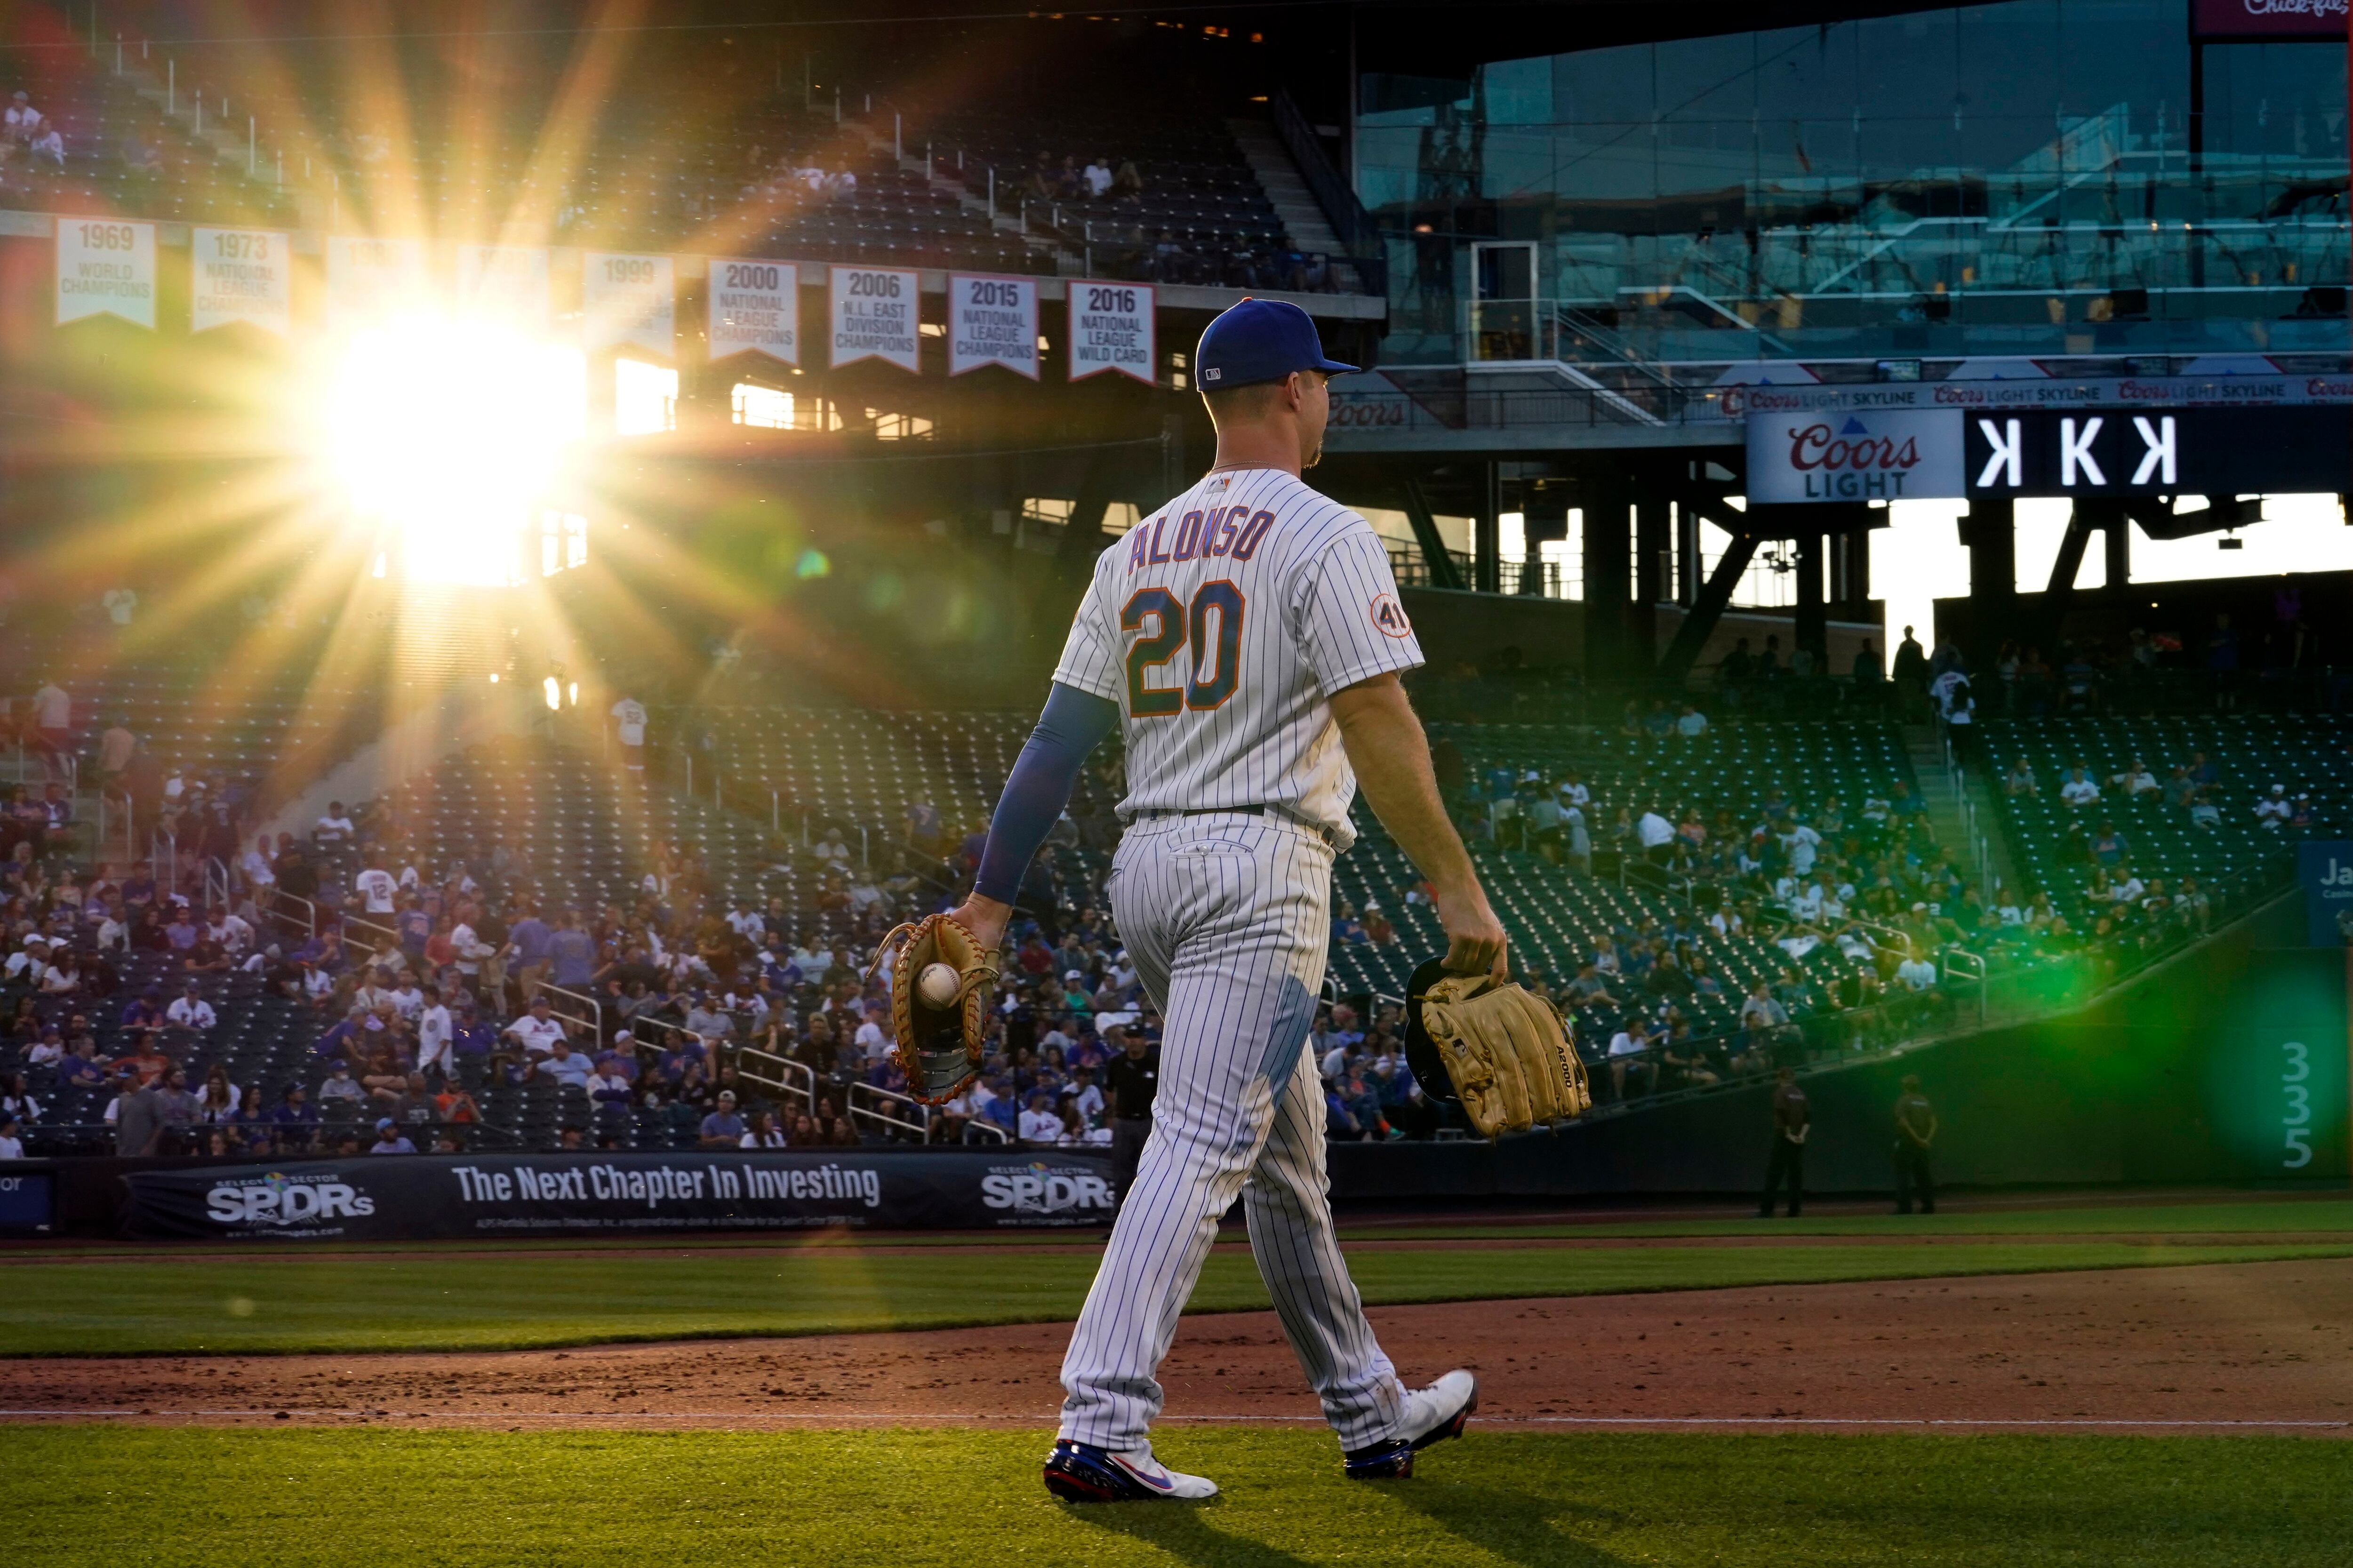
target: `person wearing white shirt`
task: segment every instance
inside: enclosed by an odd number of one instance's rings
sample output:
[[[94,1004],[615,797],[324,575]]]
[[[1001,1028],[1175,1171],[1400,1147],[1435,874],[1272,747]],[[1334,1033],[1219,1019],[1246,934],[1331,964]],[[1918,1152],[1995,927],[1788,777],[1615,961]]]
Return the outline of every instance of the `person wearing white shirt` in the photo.
[[[1565,810],[1573,808],[1581,812],[1591,805],[1591,795],[1588,788],[1581,780],[1581,775],[1573,772],[1556,787],[1556,794]]]
[[[2147,887],[2139,877],[2127,870],[2121,880],[2114,885],[2112,897],[2118,905],[2138,902],[2147,893]]]
[[[1788,901],[1788,910],[1793,918],[1809,924],[1817,923],[1823,916],[1827,890],[1817,880],[1800,886]]]
[[[1092,161],[1083,171],[1082,177],[1090,197],[1099,200],[1109,191],[1114,177],[1105,160],[1099,157]]]
[[[2285,796],[2283,784],[2273,784],[2266,795],[2256,802],[2253,808],[2253,816],[2259,827],[2276,830],[2293,816],[2295,806]]]
[[[182,996],[174,999],[165,1009],[165,1016],[170,1023],[186,1028],[201,1031],[212,1029],[217,1022],[216,1011],[201,995],[195,983],[190,982]]]
[[[402,1018],[414,1023],[426,1004],[426,999],[413,975],[403,973],[396,987],[388,994],[387,998]]]
[[[258,889],[269,888],[275,885],[274,863],[269,851],[269,841],[266,834],[258,838],[256,847],[248,850],[239,859],[239,868],[249,885]]]
[[[2162,787],[2152,773],[2139,757],[2135,757],[2124,770],[2113,775],[2109,782],[2117,787],[2129,798],[2146,793],[2156,793]]]
[[[417,1068],[424,1071],[438,1065],[445,1079],[454,1072],[453,1043],[454,1026],[449,1010],[443,1003],[438,987],[426,987],[424,994],[424,1004],[417,1016]]]
[[[648,718],[647,710],[634,698],[623,696],[614,703],[608,712],[615,723],[615,735],[622,750],[625,768],[634,773],[642,773],[644,767],[644,748]]]
[[[521,1044],[528,1055],[543,1055],[551,1052],[556,1042],[566,1038],[566,1030],[563,1021],[552,1016],[548,1000],[543,996],[533,1001],[529,1012],[510,1025],[503,1033]]]
[[[1637,821],[1637,834],[1646,856],[1654,860],[1662,860],[1674,836],[1673,826],[1655,807],[1647,808]]]
[[[1060,1118],[1044,1105],[1045,1096],[1040,1094],[1032,1097],[1030,1105],[1020,1112],[1018,1121],[1018,1135],[1024,1143],[1059,1143],[1064,1130]]]
[[[1792,870],[1800,878],[1806,877],[1812,869],[1822,840],[1820,833],[1800,819],[1788,833],[1780,837]]]
[[[2099,800],[2100,793],[2097,784],[2089,779],[2084,769],[2078,767],[2070,770],[2067,779],[2063,784],[2060,793],[2062,802],[2072,807],[2079,808]]]
[[[319,817],[314,825],[314,841],[322,847],[331,847],[348,842],[356,833],[355,825],[346,814],[343,802],[332,801],[327,813]]]
[[[16,1135],[19,1124],[15,1118],[0,1118],[0,1161],[17,1161],[26,1158],[21,1140]]]
[[[853,1036],[853,1041],[866,1062],[871,1065],[880,1062],[891,1053],[891,1041],[870,1013],[857,1027]]]
[[[233,910],[226,910],[217,918],[207,922],[206,936],[218,944],[231,958],[240,958],[251,950],[255,936],[253,926]]]
[[[739,1141],[739,1146],[747,1149],[781,1149],[788,1146],[787,1135],[776,1124],[772,1116],[766,1112],[758,1112],[753,1117],[749,1127]]]
[[[369,915],[388,917],[396,913],[396,901],[399,886],[393,874],[383,868],[379,861],[371,857],[368,866],[354,878],[354,890],[363,899],[364,912]]]
[[[1936,971],[1935,965],[1923,954],[1915,950],[1896,968],[1896,977],[1913,993],[1922,993],[1933,988],[1936,983]]]
[[[764,920],[756,910],[744,908],[740,903],[731,907],[724,919],[728,927],[737,934],[756,944],[765,937],[765,930]]]

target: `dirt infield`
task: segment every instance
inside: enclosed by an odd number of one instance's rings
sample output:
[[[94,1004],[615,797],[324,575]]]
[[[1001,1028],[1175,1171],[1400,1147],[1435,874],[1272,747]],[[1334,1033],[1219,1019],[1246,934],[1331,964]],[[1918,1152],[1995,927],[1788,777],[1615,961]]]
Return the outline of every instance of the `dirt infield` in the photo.
[[[1647,1426],[1768,1430],[1912,1426],[2285,1431],[2353,1436],[2353,1259],[1389,1307],[1370,1314],[1410,1381],[1463,1363],[1482,1374],[1482,1421],[1545,1427]],[[1039,1324],[983,1330],[642,1345],[527,1352],[32,1360],[9,1364],[0,1419],[561,1427],[750,1427],[871,1422],[1050,1425],[1060,1394],[1054,1380],[1068,1327]],[[1189,1316],[1163,1373],[1172,1421],[1313,1422],[1317,1416],[1271,1312]]]

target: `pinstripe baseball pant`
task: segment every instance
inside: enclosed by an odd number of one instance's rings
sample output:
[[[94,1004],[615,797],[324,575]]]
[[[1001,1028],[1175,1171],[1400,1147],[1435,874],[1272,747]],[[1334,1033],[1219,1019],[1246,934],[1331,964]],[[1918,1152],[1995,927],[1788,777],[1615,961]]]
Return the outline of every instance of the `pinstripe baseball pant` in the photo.
[[[1252,1250],[1293,1349],[1345,1448],[1387,1440],[1402,1416],[1402,1395],[1393,1366],[1377,1345],[1335,1239],[1327,1196],[1323,1099],[1316,1065],[1304,1048],[1328,954],[1331,849],[1318,836],[1281,816],[1220,814],[1142,819],[1128,829],[1115,858],[1110,894],[1122,939],[1165,1023],[1153,1128],[1064,1358],[1061,1436],[1119,1450],[1137,1446],[1165,1401],[1155,1375],[1224,1214],[1241,1192]]]

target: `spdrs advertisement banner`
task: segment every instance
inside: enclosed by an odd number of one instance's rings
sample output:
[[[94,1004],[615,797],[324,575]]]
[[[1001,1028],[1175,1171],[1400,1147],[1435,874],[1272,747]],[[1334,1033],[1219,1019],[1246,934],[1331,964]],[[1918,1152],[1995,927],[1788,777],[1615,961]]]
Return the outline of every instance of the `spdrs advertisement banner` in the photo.
[[[217,1237],[291,1241],[681,1232],[807,1227],[988,1229],[1108,1226],[1113,1210],[1108,1160],[1095,1155],[1007,1151],[933,1153],[385,1156],[259,1165],[184,1168],[131,1173],[127,1224],[135,1234],[154,1237]]]

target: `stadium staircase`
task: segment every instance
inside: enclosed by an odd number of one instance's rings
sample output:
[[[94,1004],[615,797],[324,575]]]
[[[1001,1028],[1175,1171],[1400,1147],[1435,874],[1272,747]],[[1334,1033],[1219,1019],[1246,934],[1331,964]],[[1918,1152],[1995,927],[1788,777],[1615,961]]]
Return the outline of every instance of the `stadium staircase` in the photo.
[[[1913,775],[1938,843],[1950,847],[1966,847],[1968,872],[1983,899],[1990,899],[1998,887],[2015,889],[2020,884],[2001,833],[1989,829],[1996,819],[1987,814],[1989,796],[1982,778],[1975,777],[1936,726],[1925,723],[1908,723],[1903,731]]]
[[[1301,173],[1271,127],[1261,120],[1229,119],[1226,122],[1251,171],[1274,209],[1292,249],[1338,256],[1344,248]]]

